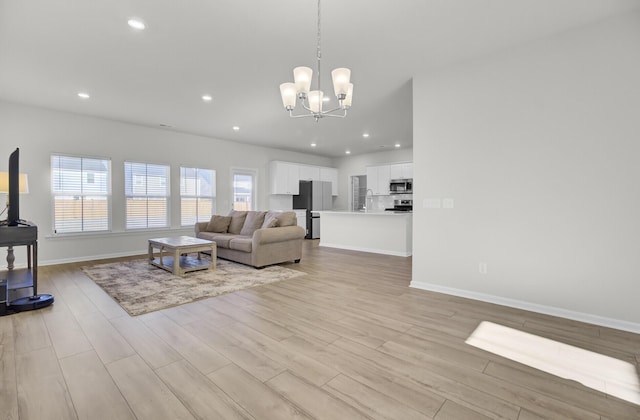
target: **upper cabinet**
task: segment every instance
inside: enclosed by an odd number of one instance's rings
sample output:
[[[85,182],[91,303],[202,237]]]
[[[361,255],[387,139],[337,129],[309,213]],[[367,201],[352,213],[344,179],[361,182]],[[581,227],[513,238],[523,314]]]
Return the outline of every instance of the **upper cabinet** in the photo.
[[[338,196],[338,171],[336,168],[324,167],[320,167],[320,181],[327,181],[332,183],[332,196]]]
[[[367,182],[367,189],[370,189],[374,195],[389,195],[390,174],[390,165],[382,165],[378,166],[369,166],[366,168]]]
[[[271,194],[278,194],[295,195],[299,194],[299,169],[298,165],[289,162],[273,161],[269,163],[270,165]]]
[[[338,196],[338,172],[336,168],[323,167],[279,161],[270,161],[270,174],[271,194],[294,195],[299,195],[299,180],[314,181],[330,181],[332,184],[332,195]]]
[[[390,179],[408,179],[413,178],[413,163],[409,162],[410,163],[406,163],[394,164],[390,165]]]
[[[367,189],[371,189],[374,195],[390,195],[389,186],[391,179],[408,179],[413,177],[413,163],[409,162],[410,163],[404,163],[384,165],[369,166],[366,168],[367,182]]]
[[[305,165],[299,165],[299,179],[302,180],[313,181],[317,181],[321,180],[320,173],[320,168],[315,166]]]

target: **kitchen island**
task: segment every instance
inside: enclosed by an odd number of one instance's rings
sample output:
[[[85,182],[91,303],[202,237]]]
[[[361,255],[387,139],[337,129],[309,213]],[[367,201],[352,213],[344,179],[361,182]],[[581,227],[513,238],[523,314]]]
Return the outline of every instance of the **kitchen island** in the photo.
[[[412,256],[412,212],[361,212],[339,211],[321,211],[320,238],[320,246],[400,256]]]

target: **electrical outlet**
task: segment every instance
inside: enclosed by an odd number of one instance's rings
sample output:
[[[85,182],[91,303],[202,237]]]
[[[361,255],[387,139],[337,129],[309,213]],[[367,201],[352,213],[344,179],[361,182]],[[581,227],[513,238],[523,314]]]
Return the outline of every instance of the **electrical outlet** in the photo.
[[[487,263],[485,262],[480,262],[478,268],[480,274],[487,274],[488,270]]]

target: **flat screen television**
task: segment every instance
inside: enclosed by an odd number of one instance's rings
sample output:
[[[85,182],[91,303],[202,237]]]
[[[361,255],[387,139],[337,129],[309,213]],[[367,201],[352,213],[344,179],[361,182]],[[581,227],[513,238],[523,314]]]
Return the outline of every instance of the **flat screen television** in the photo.
[[[9,156],[8,176],[8,202],[9,204],[7,222],[8,226],[16,226],[20,223],[19,208],[20,208],[19,199],[20,186],[19,183],[20,174],[19,169],[19,148],[18,148]]]

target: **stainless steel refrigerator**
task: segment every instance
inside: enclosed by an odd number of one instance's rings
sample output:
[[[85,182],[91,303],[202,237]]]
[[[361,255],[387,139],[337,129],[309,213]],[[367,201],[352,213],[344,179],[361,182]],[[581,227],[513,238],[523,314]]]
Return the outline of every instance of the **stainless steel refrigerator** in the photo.
[[[318,211],[332,209],[332,186],[331,182],[323,181],[299,181],[299,195],[293,195],[293,209],[306,209],[307,227],[306,239],[315,239],[320,237],[320,215]]]

